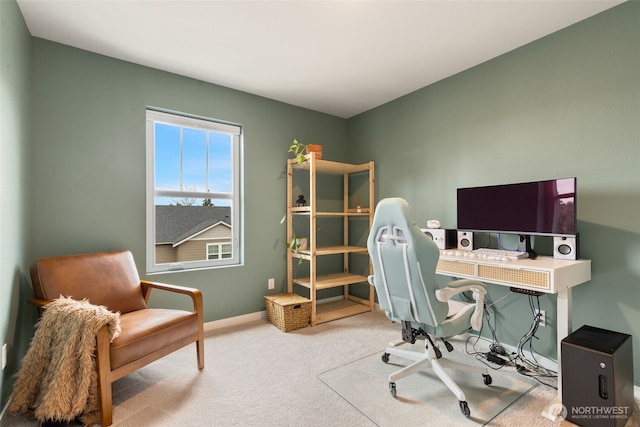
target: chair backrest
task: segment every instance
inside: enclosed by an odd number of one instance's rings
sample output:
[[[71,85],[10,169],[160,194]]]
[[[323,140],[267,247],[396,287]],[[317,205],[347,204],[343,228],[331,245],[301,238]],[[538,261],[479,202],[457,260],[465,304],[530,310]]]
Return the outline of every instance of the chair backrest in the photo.
[[[448,313],[448,304],[435,299],[435,291],[439,289],[435,277],[436,266],[439,258],[439,250],[435,243],[418,228],[411,214],[408,203],[403,198],[388,198],[380,201],[376,208],[370,234],[367,243],[368,249],[373,265],[373,281],[381,308],[386,312],[388,317],[398,321],[410,321],[436,327],[445,319]]]
[[[92,304],[105,306],[110,310],[115,312],[126,313],[146,308],[139,276],[131,251],[117,251],[46,258],[38,259],[31,270],[34,293],[35,297],[46,300],[53,300],[61,296],[68,297],[78,300],[87,299]]]

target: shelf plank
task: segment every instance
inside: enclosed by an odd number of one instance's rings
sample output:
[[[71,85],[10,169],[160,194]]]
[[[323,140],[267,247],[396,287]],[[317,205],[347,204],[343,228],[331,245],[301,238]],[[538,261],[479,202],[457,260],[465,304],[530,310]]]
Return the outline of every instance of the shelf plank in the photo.
[[[367,254],[368,252],[367,247],[355,246],[329,246],[325,247],[316,247],[316,255],[328,255],[350,253],[358,253]],[[303,255],[311,255],[311,252],[307,250],[308,251],[299,251]]]
[[[369,215],[369,208],[363,208],[361,212],[357,212],[356,209],[349,208],[347,212],[331,211],[316,211],[315,216],[323,216],[344,217],[346,216],[351,217],[355,217],[359,216],[368,217]],[[291,208],[293,215],[309,215],[311,210],[308,206],[306,207],[301,207]]]
[[[368,208],[366,212],[363,210],[362,212],[358,212],[357,213],[355,209],[351,210],[351,209],[347,212],[325,212],[327,211],[320,212],[316,212],[316,216],[333,216],[338,217],[342,216],[355,217],[359,216],[368,217],[369,215]]]
[[[346,317],[363,313],[373,311],[370,307],[351,301],[342,299],[342,300],[334,301],[326,303],[317,304],[316,324],[323,323]]]
[[[370,163],[358,164],[350,164],[320,159],[316,159],[315,162],[316,168],[316,172],[339,174],[347,174],[359,172],[368,172],[370,168]],[[310,170],[310,162],[306,160],[303,164],[298,164],[296,159],[289,159],[293,169]],[[308,158],[309,155],[305,156]]]
[[[320,275],[316,277],[316,289],[325,289],[358,283],[367,282],[368,278],[366,276],[347,273],[334,273],[336,274]],[[303,278],[293,279],[294,283],[311,289],[310,277],[305,277]]]
[[[334,255],[339,254],[352,253],[367,254],[368,252],[367,247],[355,246],[333,246],[329,247],[324,247],[316,248],[316,256],[327,255]],[[308,250],[301,250],[290,255],[294,258],[303,258],[301,259],[309,260],[311,256],[311,252]]]

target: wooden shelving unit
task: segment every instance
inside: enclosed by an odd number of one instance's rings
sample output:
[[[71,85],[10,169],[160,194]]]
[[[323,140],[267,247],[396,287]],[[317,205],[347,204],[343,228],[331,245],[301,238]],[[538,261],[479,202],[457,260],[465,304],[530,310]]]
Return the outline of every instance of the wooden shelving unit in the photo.
[[[349,288],[353,285],[367,282],[367,275],[350,273],[350,257],[352,253],[369,258],[366,246],[350,244],[349,230],[351,222],[355,220],[369,221],[366,228],[367,234],[372,224],[374,201],[374,161],[357,165],[319,159],[314,155],[307,155],[304,163],[298,164],[296,159],[289,159],[287,166],[287,241],[291,242],[293,238],[294,221],[304,221],[308,231],[308,246],[305,250],[295,251],[287,249],[287,274],[288,292],[295,292],[296,284],[303,289],[308,289],[308,295],[311,302],[311,326],[341,318],[374,310],[374,287],[368,286],[367,291],[368,295],[364,298],[352,294]],[[317,185],[323,174],[343,175],[343,192],[339,210],[318,210]],[[333,218],[342,219],[342,245],[318,246],[317,223],[318,218]],[[294,171],[308,172],[308,206],[297,207],[294,192]],[[362,174],[367,185],[364,197],[368,206],[355,207],[352,199],[355,194],[350,194],[350,178],[355,174]],[[318,256],[342,255],[342,271],[326,274],[318,274]],[[332,297],[330,302],[318,303],[317,291],[342,287],[342,298],[337,300]],[[308,277],[294,277],[294,268],[301,262],[308,263]],[[371,265],[367,258],[368,266],[368,274],[371,274]]]

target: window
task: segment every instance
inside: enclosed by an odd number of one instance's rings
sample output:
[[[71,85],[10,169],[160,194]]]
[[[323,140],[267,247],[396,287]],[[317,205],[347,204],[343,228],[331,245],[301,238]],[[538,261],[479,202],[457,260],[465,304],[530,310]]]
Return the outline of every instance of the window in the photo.
[[[159,272],[236,265],[241,263],[240,214],[241,210],[240,179],[241,127],[212,120],[162,112],[148,109],[146,116],[147,172],[147,272]]]
[[[227,243],[214,244],[208,243],[207,246],[207,259],[224,259],[232,257],[232,246]]]

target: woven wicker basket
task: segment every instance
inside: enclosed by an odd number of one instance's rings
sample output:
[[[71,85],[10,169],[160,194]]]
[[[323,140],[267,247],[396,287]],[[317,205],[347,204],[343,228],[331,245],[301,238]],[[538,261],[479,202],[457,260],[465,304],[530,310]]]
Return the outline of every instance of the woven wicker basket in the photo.
[[[288,293],[284,294],[276,294],[263,297],[269,322],[285,332],[287,332],[306,327],[309,325],[311,308],[311,301],[294,293]]]

